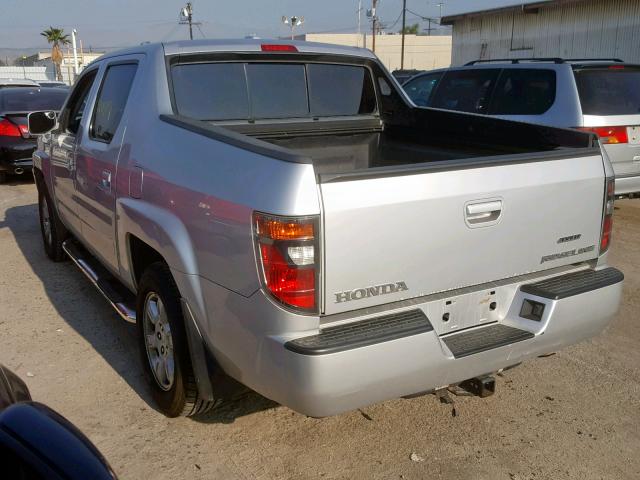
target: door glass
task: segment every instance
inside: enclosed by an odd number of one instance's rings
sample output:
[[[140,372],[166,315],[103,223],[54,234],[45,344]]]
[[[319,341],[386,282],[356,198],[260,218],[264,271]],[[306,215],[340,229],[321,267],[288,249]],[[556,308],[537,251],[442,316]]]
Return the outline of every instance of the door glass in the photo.
[[[104,79],[97,98],[90,135],[94,139],[109,143],[114,136],[123,114],[137,67],[136,63],[122,64],[109,66],[104,76]]]
[[[78,131],[84,112],[87,98],[96,76],[97,69],[82,77],[73,91],[70,99],[61,115],[61,120],[62,130],[75,135]]]
[[[433,99],[430,106],[438,108],[475,113],[487,113],[488,104],[492,91],[500,70],[498,69],[476,69],[474,70],[463,70],[446,72],[433,95]]]
[[[504,69],[496,88],[489,113],[493,115],[539,115],[545,113],[555,103],[556,93],[556,75],[553,70],[537,69],[517,69]]]
[[[429,105],[433,93],[438,82],[444,73],[440,72],[434,74],[422,75],[408,82],[407,84],[403,85],[403,88],[411,99],[416,105],[425,107]]]

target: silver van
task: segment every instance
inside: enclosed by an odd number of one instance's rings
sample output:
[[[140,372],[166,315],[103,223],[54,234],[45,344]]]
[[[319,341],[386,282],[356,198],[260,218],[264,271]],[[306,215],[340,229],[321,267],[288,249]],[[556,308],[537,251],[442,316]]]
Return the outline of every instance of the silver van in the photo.
[[[640,196],[640,66],[626,63],[619,59],[584,59],[536,58],[477,61],[471,62],[461,67],[429,71],[412,77],[402,86],[416,106],[439,108],[495,116],[501,118],[561,127],[578,128],[596,133],[612,162],[616,176],[616,196]]]

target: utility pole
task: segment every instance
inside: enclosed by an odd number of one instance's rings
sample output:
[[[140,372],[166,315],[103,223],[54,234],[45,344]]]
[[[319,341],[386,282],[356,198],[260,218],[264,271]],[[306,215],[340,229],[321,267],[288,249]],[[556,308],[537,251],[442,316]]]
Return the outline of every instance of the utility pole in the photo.
[[[440,22],[441,24],[442,16],[442,10],[445,4],[443,2],[439,2],[436,6],[440,7],[439,8],[439,16]]]
[[[376,10],[377,0],[372,0],[372,8],[371,12],[372,24],[372,50],[375,54],[376,39],[377,21]]]
[[[406,0],[403,0],[402,20],[401,41],[401,55],[400,70],[404,70],[404,64],[405,42],[406,19]]]
[[[22,58],[23,76],[24,79],[26,79],[26,75],[25,62],[27,57],[24,55],[20,58]]]
[[[193,40],[193,31],[192,29],[193,25],[198,26],[201,24],[198,22],[193,22],[193,8],[191,2],[187,2],[186,6],[181,9],[179,15],[180,19],[179,24],[189,24],[189,32],[190,40]]]

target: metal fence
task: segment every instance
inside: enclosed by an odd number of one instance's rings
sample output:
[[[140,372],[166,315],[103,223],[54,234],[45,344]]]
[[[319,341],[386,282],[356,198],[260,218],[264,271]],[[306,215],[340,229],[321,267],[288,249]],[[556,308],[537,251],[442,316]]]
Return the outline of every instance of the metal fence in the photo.
[[[49,65],[45,66],[0,66],[0,79],[30,79],[35,81],[56,80],[55,70],[53,65]],[[73,83],[74,76],[72,67],[62,66],[61,70],[62,70],[63,81],[69,84]]]

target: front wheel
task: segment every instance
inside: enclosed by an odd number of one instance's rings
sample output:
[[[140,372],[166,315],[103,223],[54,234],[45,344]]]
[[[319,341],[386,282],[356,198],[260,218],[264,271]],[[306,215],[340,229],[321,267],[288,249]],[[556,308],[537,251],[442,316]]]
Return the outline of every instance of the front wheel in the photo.
[[[192,369],[178,289],[168,268],[164,263],[159,262],[153,264],[146,269],[141,278],[137,298],[137,319],[143,364],[151,385],[153,397],[162,413],[168,417],[190,416],[206,412],[213,407],[214,402],[199,399],[197,386]]]
[[[63,242],[69,237],[68,232],[58,217],[50,198],[44,187],[39,187],[38,192],[39,218],[44,248],[47,255],[52,261],[59,262],[65,260],[66,256],[62,246]]]

